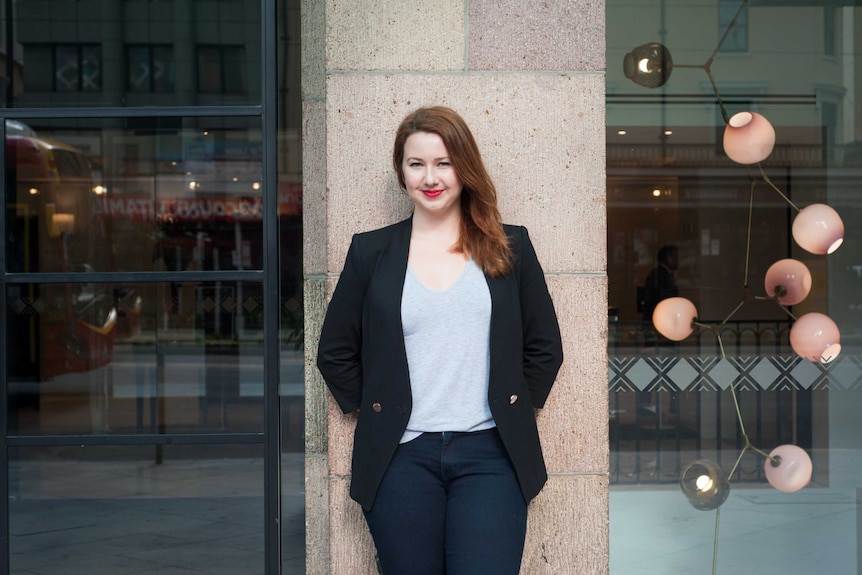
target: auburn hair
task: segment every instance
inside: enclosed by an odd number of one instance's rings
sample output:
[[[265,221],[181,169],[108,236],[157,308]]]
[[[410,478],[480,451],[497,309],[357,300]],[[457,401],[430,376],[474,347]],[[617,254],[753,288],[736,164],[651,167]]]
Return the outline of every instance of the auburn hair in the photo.
[[[396,133],[393,154],[393,164],[401,189],[407,189],[403,173],[404,145],[409,136],[418,132],[434,133],[440,136],[448,153],[450,161],[462,185],[460,200],[461,218],[459,239],[452,251],[470,255],[479,267],[491,277],[501,277],[511,271],[513,256],[497,205],[496,188],[485,167],[475,140],[467,124],[455,111],[443,106],[419,108],[404,118]]]

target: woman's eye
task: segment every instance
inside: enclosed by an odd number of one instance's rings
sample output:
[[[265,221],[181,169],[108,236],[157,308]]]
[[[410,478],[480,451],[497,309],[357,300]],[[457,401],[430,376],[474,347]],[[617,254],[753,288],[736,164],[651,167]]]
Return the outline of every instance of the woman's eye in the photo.
[[[421,165],[421,163],[417,162],[411,162],[407,165],[410,167],[420,167]]]
[[[447,167],[451,165],[450,164],[448,161],[443,161],[438,164],[438,165],[443,167]]]

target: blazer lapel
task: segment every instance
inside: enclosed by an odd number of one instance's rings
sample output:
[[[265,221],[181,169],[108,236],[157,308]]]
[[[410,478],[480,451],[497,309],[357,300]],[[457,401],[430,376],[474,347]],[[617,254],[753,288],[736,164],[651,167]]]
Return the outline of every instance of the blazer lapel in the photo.
[[[401,301],[407,268],[412,222],[412,217],[397,224],[381,252],[373,273],[374,283],[378,293],[376,298],[379,305],[383,307],[382,313],[377,316],[381,324],[369,327],[378,331],[389,344],[389,350],[392,355],[391,377],[386,379],[385,383],[390,399],[395,399],[396,406],[409,409],[410,399],[409,372],[401,316]]]
[[[379,278],[379,287],[385,295],[385,300],[388,310],[387,318],[396,314],[400,321],[400,308],[409,252],[409,246],[412,227],[412,218],[403,221],[395,226],[392,237],[383,250],[377,263],[377,267],[374,271],[374,275]]]

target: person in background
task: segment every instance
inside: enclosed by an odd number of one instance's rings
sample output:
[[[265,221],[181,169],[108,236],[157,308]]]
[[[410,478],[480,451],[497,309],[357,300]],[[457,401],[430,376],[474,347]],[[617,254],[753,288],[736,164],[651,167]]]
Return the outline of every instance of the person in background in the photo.
[[[679,264],[679,252],[677,247],[672,245],[665,245],[659,249],[657,256],[657,265],[647,276],[644,287],[643,304],[643,321],[652,323],[652,316],[656,306],[661,300],[678,296],[679,292],[676,281],[675,274]]]
[[[543,272],[525,228],[502,224],[495,189],[467,123],[453,110],[440,106],[418,109],[404,118],[395,135],[393,165],[401,187],[413,203],[412,217],[388,227],[354,235],[321,330],[316,364],[343,413],[359,412],[354,439],[350,496],[361,505],[377,550],[379,570],[385,575],[518,575],[523,552],[528,504],[547,480],[534,411],[544,405],[563,360],[560,331]]]

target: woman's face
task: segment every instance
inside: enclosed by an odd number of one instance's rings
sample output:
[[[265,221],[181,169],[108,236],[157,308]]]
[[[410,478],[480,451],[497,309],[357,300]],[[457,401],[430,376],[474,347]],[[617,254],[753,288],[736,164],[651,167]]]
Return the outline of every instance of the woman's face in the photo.
[[[440,136],[436,133],[416,132],[407,138],[404,145],[404,159],[401,167],[407,193],[415,205],[415,210],[429,216],[442,217],[460,214],[460,197],[462,190],[461,182],[450,160],[448,152]]]

